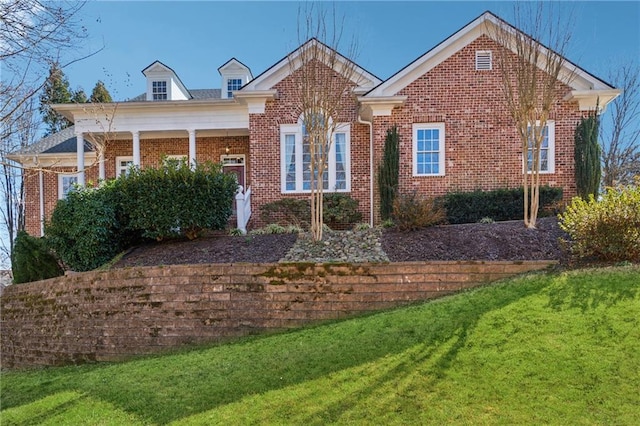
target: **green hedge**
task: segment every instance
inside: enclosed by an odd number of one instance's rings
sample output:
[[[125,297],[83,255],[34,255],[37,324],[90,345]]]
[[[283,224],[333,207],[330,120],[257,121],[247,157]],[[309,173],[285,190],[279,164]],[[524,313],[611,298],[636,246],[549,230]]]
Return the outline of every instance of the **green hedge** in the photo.
[[[501,189],[489,191],[478,190],[471,192],[452,192],[442,197],[438,200],[445,207],[449,224],[474,223],[488,217],[495,221],[518,220],[524,217],[524,193],[523,188],[517,189]],[[540,190],[540,211],[543,215],[546,208],[550,207],[562,200],[562,188],[543,186]]]
[[[130,219],[129,227],[141,232],[143,237],[159,240],[169,237],[184,235],[191,239],[196,237],[204,229],[225,229],[232,214],[232,205],[238,186],[236,179],[232,174],[224,174],[220,164],[206,163],[197,165],[193,170],[186,161],[167,160],[161,168],[133,169],[120,183],[125,196],[122,200],[124,211],[128,212]]]
[[[127,221],[120,202],[122,195],[117,181],[105,182],[100,188],[78,188],[70,192],[65,199],[59,200],[54,210],[50,220],[45,227],[45,235],[46,241],[66,266],[76,271],[85,271],[94,269],[109,261],[126,247],[134,238],[127,234],[131,233],[127,226]]]
[[[30,236],[25,231],[20,231],[17,235],[12,255],[12,264],[13,282],[17,284],[41,280],[60,276],[64,273],[57,260],[43,239]]]

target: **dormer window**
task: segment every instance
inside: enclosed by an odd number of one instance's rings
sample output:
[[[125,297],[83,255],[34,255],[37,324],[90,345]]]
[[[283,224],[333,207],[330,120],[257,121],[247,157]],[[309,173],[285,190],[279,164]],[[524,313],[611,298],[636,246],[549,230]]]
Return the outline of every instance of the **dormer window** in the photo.
[[[232,99],[234,96],[234,92],[238,91],[247,83],[252,80],[251,72],[248,67],[240,62],[236,59],[232,58],[219,68],[218,71],[221,76],[221,99]]]
[[[167,82],[165,81],[153,81],[152,84],[152,98],[154,101],[159,100],[167,100]]]
[[[492,51],[476,51],[475,66],[475,70],[492,70]]]
[[[238,90],[242,87],[242,79],[240,78],[231,78],[227,80],[227,98],[232,98],[233,96],[233,92],[237,91]]]

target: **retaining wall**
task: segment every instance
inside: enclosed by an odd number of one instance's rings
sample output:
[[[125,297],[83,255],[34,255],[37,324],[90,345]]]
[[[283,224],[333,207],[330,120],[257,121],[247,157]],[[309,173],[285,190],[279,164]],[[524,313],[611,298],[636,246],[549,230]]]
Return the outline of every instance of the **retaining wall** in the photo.
[[[8,286],[0,298],[0,321],[1,331],[0,354],[3,368],[64,364],[122,359],[132,355],[151,353],[183,345],[216,341],[231,337],[297,327],[314,322],[341,318],[433,298],[528,271],[546,268],[555,262],[547,261],[527,262],[447,262],[368,264],[220,264],[130,268],[108,271],[80,273],[32,283]]]

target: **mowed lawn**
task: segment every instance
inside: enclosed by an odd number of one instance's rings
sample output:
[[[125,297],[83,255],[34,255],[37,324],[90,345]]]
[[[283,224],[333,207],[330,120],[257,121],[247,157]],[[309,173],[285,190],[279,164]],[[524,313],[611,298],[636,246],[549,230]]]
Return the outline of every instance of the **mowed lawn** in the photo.
[[[640,267],[627,266],[529,275],[424,304],[282,334],[248,338],[233,343],[120,363],[1,373],[1,424],[81,424],[112,425],[133,424],[438,424],[599,424],[640,425]]]

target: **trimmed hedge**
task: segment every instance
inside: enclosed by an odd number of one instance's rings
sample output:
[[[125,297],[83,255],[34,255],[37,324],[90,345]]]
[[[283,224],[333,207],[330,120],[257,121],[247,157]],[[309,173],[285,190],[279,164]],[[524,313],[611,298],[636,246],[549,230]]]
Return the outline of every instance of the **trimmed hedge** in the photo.
[[[439,202],[445,207],[449,224],[472,223],[477,222],[484,218],[490,218],[495,221],[518,220],[524,218],[524,192],[522,188],[516,189],[501,189],[489,191],[478,190],[471,192],[453,192],[439,198]],[[546,209],[562,201],[562,189],[557,187],[540,186],[540,212],[544,213]]]
[[[121,181],[121,187],[125,196],[122,200],[123,209],[129,214],[131,228],[140,231],[143,237],[159,240],[184,235],[191,239],[196,238],[203,229],[221,230],[225,228],[232,213],[232,203],[238,187],[236,179],[232,174],[223,174],[221,164],[207,163],[197,165],[193,170],[185,160],[166,160],[161,168],[134,169]]]
[[[54,210],[50,220],[45,227],[45,237],[48,244],[59,257],[66,266],[76,271],[85,271],[94,269],[109,261],[117,254],[126,248],[134,238],[128,237],[127,221],[121,206],[120,200],[122,195],[117,181],[110,181],[97,188],[77,188],[70,192],[65,199],[59,200]]]

